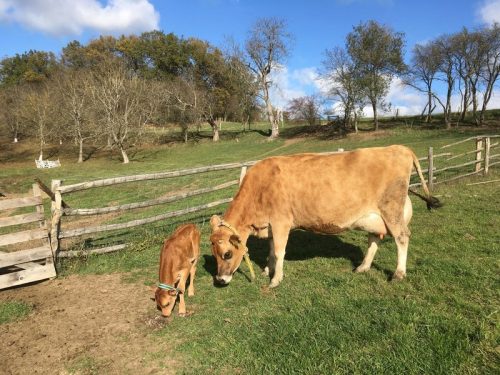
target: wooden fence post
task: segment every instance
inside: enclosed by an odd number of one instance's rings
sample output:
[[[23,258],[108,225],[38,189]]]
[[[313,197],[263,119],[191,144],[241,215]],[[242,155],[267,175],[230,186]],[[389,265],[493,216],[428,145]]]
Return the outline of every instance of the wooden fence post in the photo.
[[[490,141],[490,137],[486,137],[488,138],[485,138],[485,147],[484,166],[484,175],[487,175],[489,170],[489,166],[490,150],[491,143]]]
[[[482,155],[483,143],[483,138],[477,138],[476,141],[476,160],[475,167],[474,171],[476,172],[480,170],[481,168]]]
[[[59,237],[60,225],[62,213],[62,200],[61,193],[58,189],[62,184],[62,180],[52,180],[51,189],[55,197],[55,201],[52,201],[51,205],[51,209],[52,217],[50,229],[50,239],[52,250],[55,257],[59,249]]]
[[[428,185],[429,191],[432,191],[434,186],[434,181],[433,172],[434,168],[433,159],[433,147],[429,147],[428,152]]]
[[[247,166],[243,166],[241,169],[239,181],[239,185],[241,186],[241,184],[246,174],[247,170]]]

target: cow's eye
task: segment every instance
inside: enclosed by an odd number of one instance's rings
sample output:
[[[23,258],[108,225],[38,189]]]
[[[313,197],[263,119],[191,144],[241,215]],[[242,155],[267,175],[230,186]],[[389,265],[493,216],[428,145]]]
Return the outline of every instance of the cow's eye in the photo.
[[[232,255],[232,251],[227,251],[227,252],[223,254],[223,259],[226,260],[231,259]]]

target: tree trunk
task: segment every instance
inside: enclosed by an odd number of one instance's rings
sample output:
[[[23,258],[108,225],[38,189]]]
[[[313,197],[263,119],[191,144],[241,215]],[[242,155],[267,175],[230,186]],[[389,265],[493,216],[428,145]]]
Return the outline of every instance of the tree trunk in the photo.
[[[271,103],[269,99],[269,97],[266,101],[266,107],[268,116],[271,123],[271,132],[270,139],[274,139],[278,137],[279,135],[279,129],[277,121],[275,119]]]
[[[211,118],[207,119],[207,121],[212,128],[213,134],[213,142],[215,142],[219,141],[219,130],[218,126],[216,122],[213,118]]]
[[[125,150],[122,145],[119,146],[120,150],[120,151],[122,155],[123,160],[123,164],[127,164],[129,163],[129,159],[127,154]]]
[[[78,163],[82,163],[83,161],[83,141],[81,138],[79,141],[79,150]]]
[[[377,131],[379,130],[378,116],[377,109],[377,104],[372,102],[372,106],[374,115],[374,130]]]
[[[426,119],[426,123],[430,123],[431,122],[432,104],[432,94],[430,90],[428,92],[428,110]]]

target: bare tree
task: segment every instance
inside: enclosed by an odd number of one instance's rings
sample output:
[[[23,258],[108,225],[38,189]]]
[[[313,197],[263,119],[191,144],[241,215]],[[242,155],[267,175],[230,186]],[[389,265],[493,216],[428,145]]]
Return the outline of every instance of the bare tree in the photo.
[[[323,67],[320,75],[329,84],[328,97],[340,103],[339,107],[343,112],[343,124],[345,131],[352,127],[357,131],[357,121],[358,115],[366,103],[366,97],[363,83],[354,63],[348,53],[342,48],[337,47],[333,49],[325,51],[325,58],[322,62]]]
[[[427,95],[427,102],[422,114],[427,111],[425,121],[430,124],[431,121],[431,115],[435,107],[433,103],[435,99],[433,95],[433,85],[439,70],[442,63],[442,50],[436,42],[430,42],[424,45],[416,44],[413,50],[412,65],[403,80],[404,83]]]
[[[257,20],[251,29],[248,39],[246,40],[245,49],[248,59],[249,66],[256,76],[260,93],[260,98],[264,101],[268,117],[271,124],[271,139],[277,138],[279,134],[278,122],[275,118],[269,92],[273,83],[269,78],[271,72],[277,68],[288,56],[290,52],[292,37],[286,28],[286,24],[284,20],[275,18],[262,18]]]
[[[25,94],[23,87],[19,85],[13,85],[3,88],[0,92],[0,115],[3,119],[3,121],[9,131],[14,143],[18,142],[20,133],[23,129],[25,124],[22,120],[22,114],[23,98]]]
[[[320,116],[320,109],[321,103],[318,96],[311,95],[295,98],[290,100],[288,104],[287,110],[291,119],[296,120],[305,120],[310,125],[315,125]]]
[[[456,80],[456,76],[454,72],[454,58],[452,41],[450,36],[445,35],[438,38],[435,42],[440,52],[440,64],[437,73],[436,79],[445,83],[446,87],[446,98],[443,102],[437,94],[433,92],[433,96],[441,106],[443,110],[444,120],[447,129],[451,129],[451,115],[452,111],[451,104],[451,99]]]
[[[78,163],[83,163],[83,148],[84,142],[96,137],[99,135],[99,131],[103,131],[97,127],[92,108],[92,80],[89,79],[89,72],[82,70],[69,70],[55,77],[57,85],[60,105],[59,110],[61,114],[62,124],[67,125],[70,135],[78,146]]]
[[[32,129],[39,143],[39,160],[43,160],[43,154],[44,148],[55,129],[53,125],[54,121],[55,103],[53,99],[53,91],[46,82],[32,87],[26,93],[23,110],[23,116],[28,124],[32,125]]]
[[[101,64],[93,73],[93,82],[91,86],[92,96],[96,107],[100,109],[98,117],[103,123],[113,146],[118,148],[122,156],[123,164],[129,163],[129,159],[126,150],[133,140],[139,137],[144,126],[148,122],[150,114],[144,112],[142,106],[142,98],[144,98],[147,87],[146,82],[137,76],[130,73],[122,63],[112,59]]]
[[[490,27],[492,28],[485,28],[482,32],[484,44],[489,47],[485,50],[484,63],[481,73],[481,82],[484,87],[482,106],[479,116],[478,125],[483,125],[484,121],[485,112],[492,95],[494,86],[500,74],[500,26],[496,23]]]

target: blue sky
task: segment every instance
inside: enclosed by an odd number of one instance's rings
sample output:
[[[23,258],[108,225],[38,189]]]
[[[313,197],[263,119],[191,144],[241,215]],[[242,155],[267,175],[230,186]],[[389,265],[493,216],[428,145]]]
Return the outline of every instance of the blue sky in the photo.
[[[252,23],[260,17],[279,17],[286,20],[290,31],[295,38],[292,54],[276,78],[279,88],[274,94],[276,103],[283,105],[288,99],[317,91],[320,86],[316,77],[316,69],[320,67],[325,49],[344,45],[345,38],[354,25],[372,19],[389,26],[395,31],[404,32],[406,37],[406,55],[409,60],[412,45],[430,40],[442,34],[459,31],[463,26],[474,28],[500,20],[500,0],[330,0],[288,1],[282,0],[76,0],[0,0],[0,58],[33,49],[58,52],[70,41],[75,39],[85,43],[101,34],[115,35],[137,33],[157,28],[184,37],[198,37],[220,47],[229,35],[239,42],[243,42]],[[425,99],[414,91],[400,86],[397,81],[392,85],[389,100],[404,113],[415,113],[420,111]],[[500,94],[492,100],[500,105]]]

